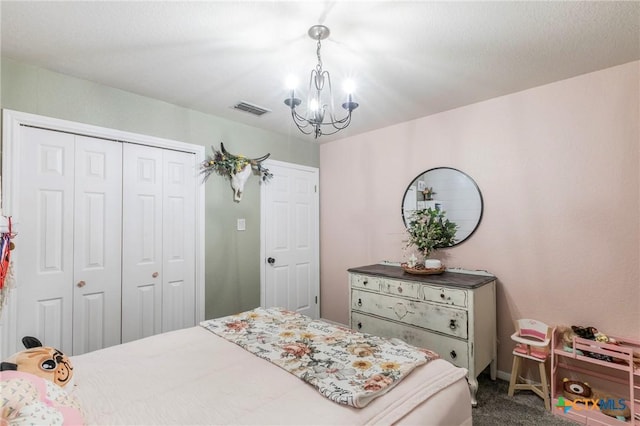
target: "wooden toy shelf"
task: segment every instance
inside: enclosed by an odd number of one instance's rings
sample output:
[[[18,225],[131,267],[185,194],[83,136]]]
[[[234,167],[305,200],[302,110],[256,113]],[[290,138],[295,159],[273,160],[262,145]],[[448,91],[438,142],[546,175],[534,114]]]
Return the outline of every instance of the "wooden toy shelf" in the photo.
[[[618,341],[616,345],[575,337],[572,341],[571,350],[563,346],[562,338],[557,331],[553,333],[552,344],[551,371],[551,384],[552,412],[558,416],[568,418],[581,424],[592,425],[605,425],[620,426],[629,425],[640,426],[640,365],[633,363],[633,353],[640,354],[640,341],[616,336],[608,336]],[[563,377],[558,374],[558,369],[568,370],[586,376],[584,382],[589,382],[588,377],[593,377],[628,387],[628,391],[615,396],[625,398],[626,404],[630,409],[631,417],[624,422],[614,417],[608,416],[595,409],[583,409],[579,410],[571,409],[567,412],[557,407],[558,403],[558,398],[563,396],[562,389],[562,381]],[[615,362],[601,360],[585,355],[580,355],[579,352],[604,355],[613,358]],[[612,375],[613,370],[621,371],[618,376]]]

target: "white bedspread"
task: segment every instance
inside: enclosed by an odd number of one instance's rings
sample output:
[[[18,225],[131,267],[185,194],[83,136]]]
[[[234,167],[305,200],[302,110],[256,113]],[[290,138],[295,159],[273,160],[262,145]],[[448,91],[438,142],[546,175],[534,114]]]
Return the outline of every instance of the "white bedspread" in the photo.
[[[154,425],[159,424],[226,424],[283,425],[287,424],[342,425],[411,423],[434,424],[470,424],[471,412],[469,394],[464,377],[467,372],[443,360],[436,360],[418,368],[389,393],[378,398],[362,409],[335,404],[319,395],[313,387],[264,360],[200,327],[193,327],[140,340],[71,358],[75,369],[75,395],[81,403],[88,424]]]

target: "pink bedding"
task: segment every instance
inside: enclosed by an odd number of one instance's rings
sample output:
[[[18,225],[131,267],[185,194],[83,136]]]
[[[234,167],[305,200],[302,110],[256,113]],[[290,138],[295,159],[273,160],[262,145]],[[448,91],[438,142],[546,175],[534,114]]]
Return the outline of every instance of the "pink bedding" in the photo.
[[[76,387],[73,393],[80,403],[88,424],[131,425],[171,424],[282,425],[324,424],[328,425],[389,424],[471,424],[471,408],[469,392],[465,379],[466,371],[440,359],[418,367],[390,392],[375,399],[367,407],[359,409],[335,403],[324,398],[311,386],[293,375],[198,326],[163,334],[74,357]]]

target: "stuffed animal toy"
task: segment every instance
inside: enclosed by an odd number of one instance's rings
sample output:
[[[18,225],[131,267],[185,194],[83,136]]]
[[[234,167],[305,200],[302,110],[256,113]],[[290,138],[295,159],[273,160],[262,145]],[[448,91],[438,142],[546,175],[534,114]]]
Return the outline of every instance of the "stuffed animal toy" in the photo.
[[[620,403],[623,399],[592,389],[588,383],[564,378],[562,392],[565,398],[572,401],[578,401],[584,403],[596,403],[593,401],[598,401],[599,411],[606,415],[617,418],[623,421],[630,418],[630,411],[629,404],[625,403],[624,409]],[[609,405],[611,401],[613,404]]]
[[[572,331],[579,337],[586,339],[595,341],[603,343],[616,344],[618,343],[615,340],[598,331],[595,327],[590,326],[586,327],[578,326],[571,326]],[[585,355],[596,359],[608,362],[614,362],[614,358],[610,356],[594,352],[586,352]]]
[[[564,378],[563,381],[563,396],[569,400],[574,401],[577,399],[587,399],[591,398],[593,394],[591,388],[588,383]]]
[[[48,380],[62,387],[67,387],[72,382],[73,376],[73,367],[68,357],[60,351],[52,347],[46,347],[35,337],[26,336],[22,340],[26,350],[16,353],[6,361],[0,364],[0,371],[12,370],[30,373]]]
[[[51,347],[44,347],[38,339],[31,337],[22,338],[26,350],[19,352],[0,364],[0,425],[27,424],[70,425],[83,424],[83,419],[79,404],[72,395],[67,392],[72,390],[73,368],[68,357],[58,350]]]
[[[562,344],[565,351],[570,352],[574,352],[573,343],[573,338],[577,335],[571,327],[559,326],[558,328],[558,332],[561,337]],[[581,350],[575,350],[576,354],[581,355],[585,355]]]

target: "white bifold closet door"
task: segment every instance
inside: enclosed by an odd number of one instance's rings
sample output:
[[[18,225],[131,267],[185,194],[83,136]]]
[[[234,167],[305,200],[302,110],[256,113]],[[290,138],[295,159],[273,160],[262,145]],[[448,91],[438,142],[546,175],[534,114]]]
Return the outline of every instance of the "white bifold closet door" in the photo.
[[[56,347],[68,354],[76,355],[163,332],[193,326],[196,320],[195,297],[195,192],[198,173],[194,154],[31,127],[21,126],[20,131],[20,159],[18,193],[21,223],[18,243],[21,249],[15,255],[18,285],[16,337],[35,336],[46,345]]]
[[[123,190],[123,226],[122,341],[126,342],[164,332],[195,325],[195,211],[194,207],[196,171],[192,154],[127,143],[123,148],[123,177],[125,184]]]
[[[121,287],[122,143],[29,127],[22,127],[18,202],[23,225],[20,230],[19,278],[17,338],[27,335],[36,336],[47,345],[58,347],[64,352],[78,354],[120,343],[121,323]]]

